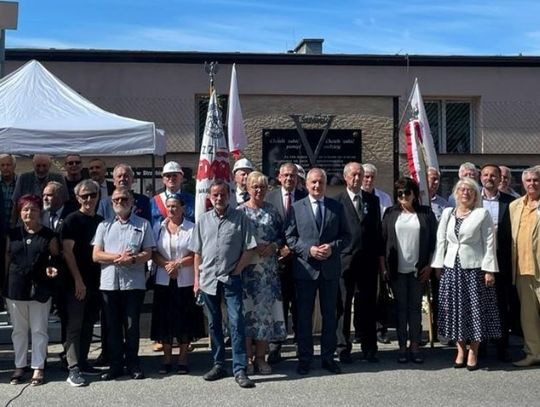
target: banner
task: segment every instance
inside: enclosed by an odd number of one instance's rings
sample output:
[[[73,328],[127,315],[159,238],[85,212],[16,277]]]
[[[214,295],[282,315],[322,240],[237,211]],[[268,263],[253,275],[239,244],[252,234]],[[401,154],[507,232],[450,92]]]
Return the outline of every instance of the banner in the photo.
[[[229,94],[228,105],[228,135],[229,149],[235,160],[238,160],[241,151],[244,150],[247,145],[247,138],[245,132],[240,102],[238,92],[235,63],[232,68]]]

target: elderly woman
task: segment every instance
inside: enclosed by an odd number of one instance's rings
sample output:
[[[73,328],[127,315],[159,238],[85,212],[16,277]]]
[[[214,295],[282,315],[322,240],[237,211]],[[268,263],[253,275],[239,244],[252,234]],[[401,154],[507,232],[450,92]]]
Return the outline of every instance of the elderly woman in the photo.
[[[51,266],[51,258],[59,254],[59,247],[58,242],[53,231],[43,226],[40,221],[41,217],[42,203],[41,198],[35,195],[24,195],[18,200],[17,205],[21,221],[21,225],[10,230],[8,234],[6,253],[7,279],[4,292],[13,326],[12,338],[15,356],[15,370],[11,378],[11,384],[20,384],[24,379],[24,373],[27,366],[28,340],[28,332],[30,328],[32,345],[31,366],[34,371],[31,381],[31,385],[35,386],[43,384],[44,378],[43,371],[46,359],[48,342],[47,326],[51,300],[52,287],[49,280],[57,275],[57,269]]]
[[[176,373],[181,374],[188,374],[189,370],[187,357],[189,344],[196,338],[205,337],[204,322],[202,308],[196,305],[193,290],[194,281],[193,254],[188,249],[194,224],[184,217],[184,202],[179,194],[171,194],[166,201],[167,216],[162,222],[155,224],[154,233],[157,245],[153,258],[157,265],[157,269],[155,277],[154,298],[152,314],[151,338],[163,344],[164,359],[163,364],[159,371],[160,374],[166,374],[171,372],[173,364],[172,347],[175,338],[179,345],[179,354],[177,360]]]
[[[424,284],[429,279],[431,271],[430,262],[435,249],[437,222],[430,206],[421,206],[419,200],[419,187],[412,178],[400,178],[394,185],[395,204],[385,211],[382,224],[382,232],[385,245],[385,257],[381,259],[385,277],[390,283],[395,298],[397,311],[397,334],[399,346],[398,363],[406,363],[410,359],[415,363],[423,363],[423,358],[419,349],[421,338],[421,309]],[[410,341],[409,351],[411,355],[407,355],[407,340]]]
[[[285,326],[278,269],[277,254],[279,248],[284,244],[283,235],[283,227],[280,215],[272,205],[264,201],[268,187],[268,178],[257,170],[250,173],[247,179],[247,190],[250,196],[250,200],[238,206],[238,210],[244,211],[250,220],[256,232],[257,245],[255,257],[250,265],[245,268],[242,274],[244,291],[243,300],[246,330],[246,344],[248,360],[247,374],[252,374],[256,367],[260,374],[271,374],[271,368],[265,359],[266,350],[268,342],[280,341],[285,339],[287,335]],[[253,344],[256,349],[253,353]]]
[[[478,348],[481,341],[500,337],[501,333],[494,283],[494,273],[498,271],[492,218],[487,210],[481,207],[481,195],[477,184],[472,178],[462,178],[454,187],[453,194],[456,201],[456,208],[446,208],[442,214],[437,234],[437,245],[432,267],[443,270],[440,284],[439,301],[439,335],[457,341],[457,352],[454,368],[465,368],[471,371],[478,369]],[[470,345],[468,355],[466,349],[467,341]]]

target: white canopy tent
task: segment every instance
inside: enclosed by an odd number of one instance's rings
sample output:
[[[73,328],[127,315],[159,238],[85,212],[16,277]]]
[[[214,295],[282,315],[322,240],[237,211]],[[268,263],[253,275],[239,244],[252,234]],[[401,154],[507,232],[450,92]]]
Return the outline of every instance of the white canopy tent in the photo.
[[[48,71],[38,61],[32,60],[17,70],[0,80],[0,152],[18,155],[28,155],[36,153],[47,154],[55,156],[73,152],[83,155],[142,155],[146,154],[165,155],[165,139],[163,131],[157,131],[154,123],[124,117],[105,111],[93,104],[73,90]]]

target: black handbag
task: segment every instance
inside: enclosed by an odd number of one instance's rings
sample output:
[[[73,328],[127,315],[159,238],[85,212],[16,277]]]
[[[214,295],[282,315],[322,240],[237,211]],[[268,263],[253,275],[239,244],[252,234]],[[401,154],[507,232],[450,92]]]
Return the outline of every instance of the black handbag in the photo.
[[[41,303],[46,303],[50,298],[52,294],[50,289],[46,288],[43,284],[39,284],[33,281],[31,282],[30,295],[30,299]]]

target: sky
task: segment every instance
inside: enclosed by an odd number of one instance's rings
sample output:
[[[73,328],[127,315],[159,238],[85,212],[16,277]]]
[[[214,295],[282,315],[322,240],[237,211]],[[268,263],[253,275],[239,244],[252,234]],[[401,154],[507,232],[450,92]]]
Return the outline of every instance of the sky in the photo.
[[[19,0],[18,29],[6,31],[6,48],[108,49],[123,50],[282,53],[294,48],[302,38],[324,38],[323,53],[328,54],[369,54],[480,55],[527,56],[540,55],[540,0],[452,0],[421,1],[417,0],[311,0],[307,1],[285,0],[272,1],[228,0]]]

